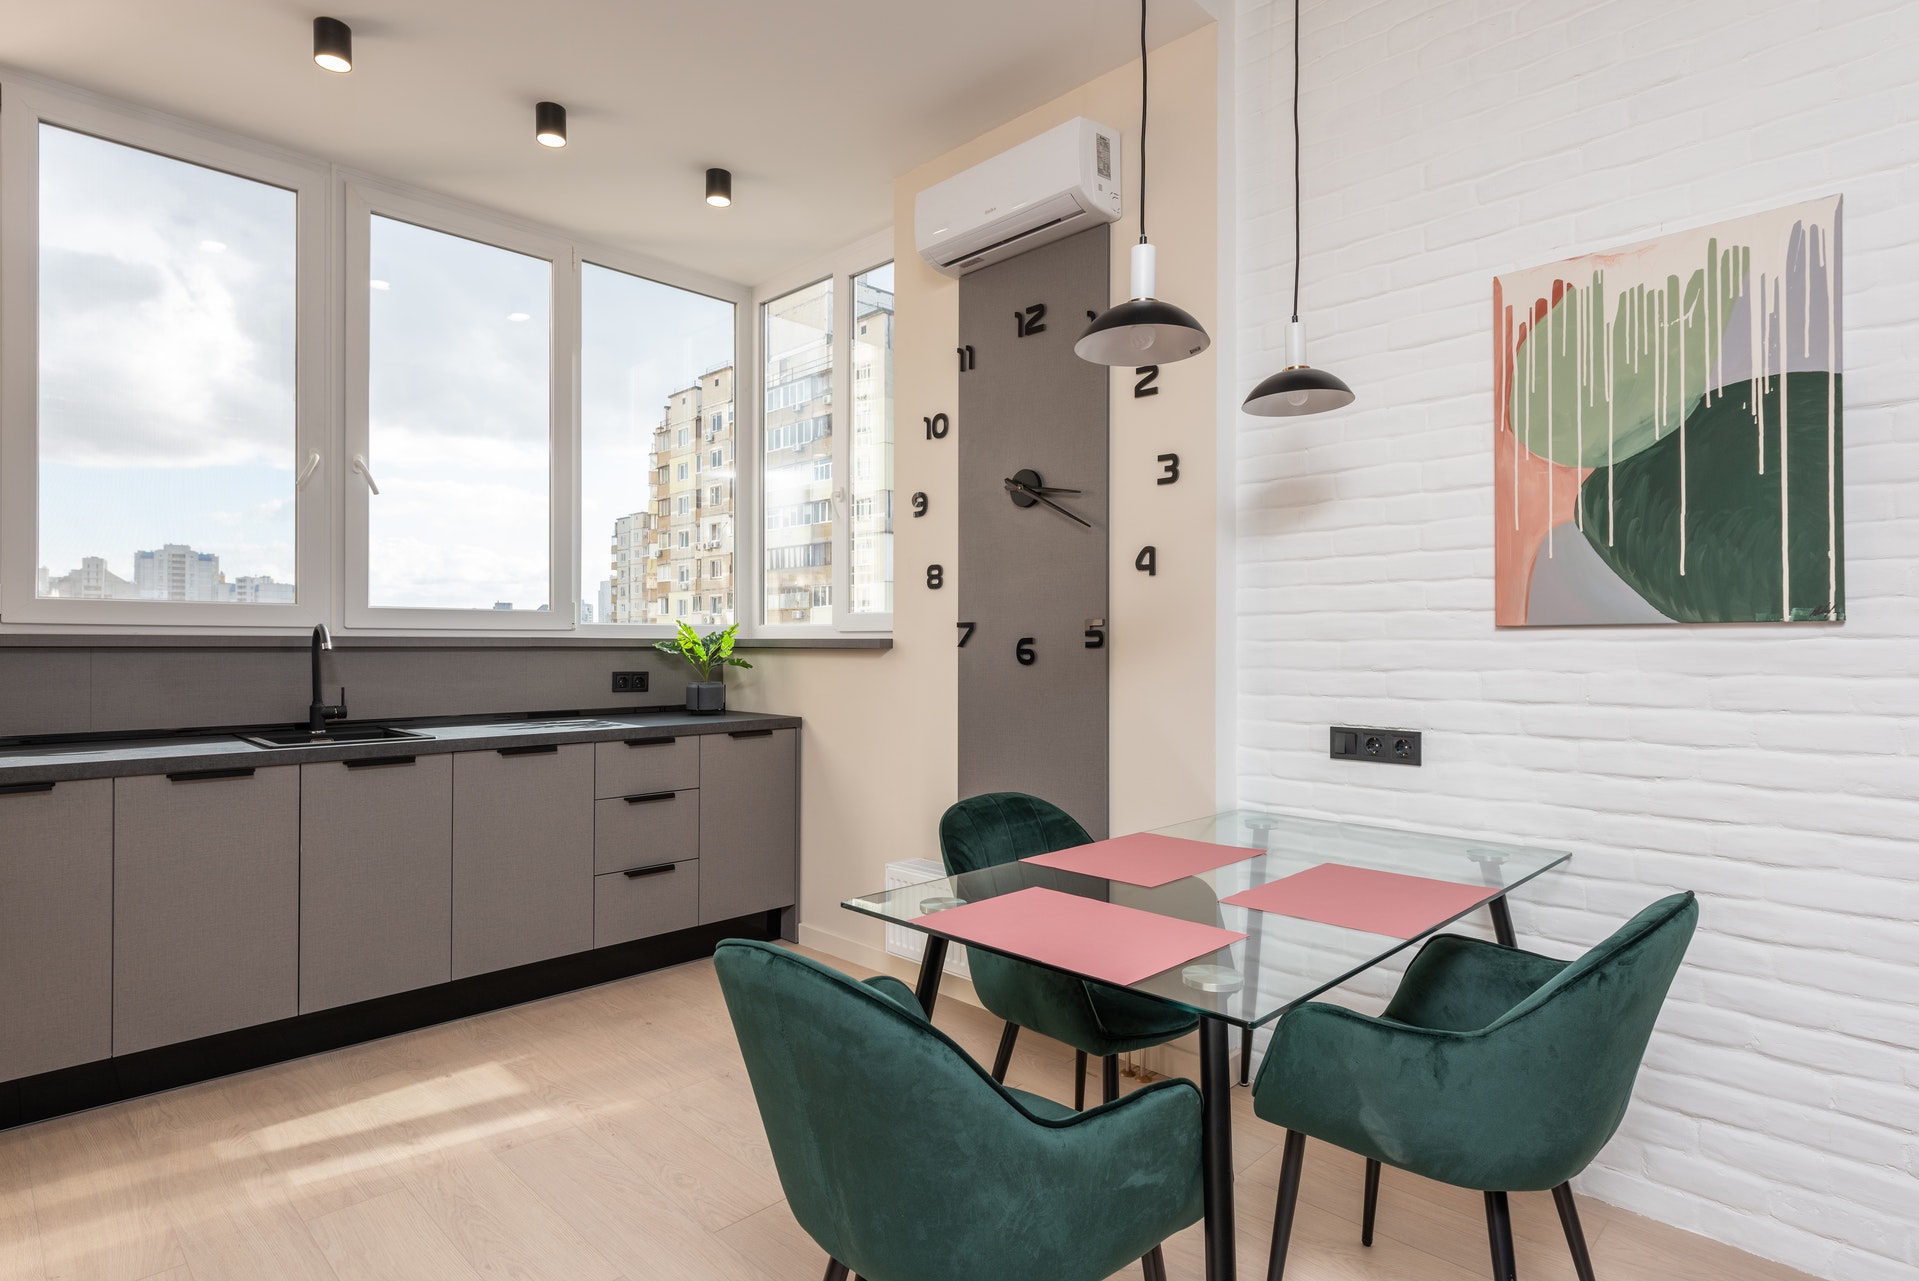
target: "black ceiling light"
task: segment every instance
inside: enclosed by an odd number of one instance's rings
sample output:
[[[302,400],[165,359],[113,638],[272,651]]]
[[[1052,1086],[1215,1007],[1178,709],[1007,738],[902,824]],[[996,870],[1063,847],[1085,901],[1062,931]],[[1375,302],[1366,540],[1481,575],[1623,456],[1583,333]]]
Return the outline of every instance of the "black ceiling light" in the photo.
[[[561,105],[547,100],[536,103],[536,140],[545,147],[557,149],[565,147],[567,143],[566,109]]]
[[[1355,399],[1354,393],[1340,378],[1328,372],[1311,368],[1305,362],[1305,334],[1299,314],[1299,292],[1301,247],[1299,92],[1300,86],[1299,0],[1295,0],[1294,23],[1295,66],[1293,82],[1295,263],[1292,314],[1288,337],[1288,366],[1259,383],[1246,398],[1242,406],[1247,413],[1262,416],[1303,416],[1343,407]]]
[[[351,31],[348,25],[333,17],[316,17],[313,21],[313,58],[317,65],[328,71],[342,74],[352,71]]]
[[[732,204],[732,181],[730,171],[722,168],[707,168],[706,173],[706,187],[705,202],[711,206],[724,208]]]
[[[1131,300],[1110,308],[1092,321],[1075,344],[1075,354],[1094,364],[1131,367],[1171,363],[1198,355],[1210,345],[1210,339],[1200,323],[1183,309],[1153,297],[1156,280],[1156,251],[1147,239],[1145,217],[1145,148],[1147,116],[1146,0],[1141,0],[1140,39],[1142,84],[1140,146],[1140,240],[1131,250]]]

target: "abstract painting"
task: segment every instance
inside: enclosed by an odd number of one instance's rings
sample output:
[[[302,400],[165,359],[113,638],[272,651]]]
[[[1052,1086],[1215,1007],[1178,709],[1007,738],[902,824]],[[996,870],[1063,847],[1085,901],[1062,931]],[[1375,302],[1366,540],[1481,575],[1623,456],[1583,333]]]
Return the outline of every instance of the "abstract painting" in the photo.
[[[1845,617],[1842,496],[1841,199],[1834,196],[1495,277],[1495,593],[1498,625],[1839,621]]]

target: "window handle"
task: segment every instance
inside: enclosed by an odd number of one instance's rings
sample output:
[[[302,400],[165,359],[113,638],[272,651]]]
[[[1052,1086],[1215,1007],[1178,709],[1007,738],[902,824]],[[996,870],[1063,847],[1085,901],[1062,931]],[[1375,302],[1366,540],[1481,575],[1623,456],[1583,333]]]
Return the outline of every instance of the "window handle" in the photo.
[[[375,496],[379,495],[380,491],[379,487],[371,474],[369,466],[364,455],[356,454],[352,462],[352,469],[363,476],[368,487]]]
[[[295,487],[297,492],[303,491],[320,470],[322,465],[322,455],[317,451],[312,451],[297,477]]]

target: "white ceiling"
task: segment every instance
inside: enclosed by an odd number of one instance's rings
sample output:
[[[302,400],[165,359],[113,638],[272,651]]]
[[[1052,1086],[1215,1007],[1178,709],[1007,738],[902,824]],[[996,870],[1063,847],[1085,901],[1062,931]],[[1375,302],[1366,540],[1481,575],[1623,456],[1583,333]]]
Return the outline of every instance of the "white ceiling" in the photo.
[[[888,224],[893,177],[1135,57],[1138,7],[1126,0],[406,0],[0,0],[0,63],[550,224],[577,234],[751,285]],[[353,27],[355,66],[350,76],[324,73],[311,62],[311,18],[325,12]],[[1148,41],[1154,48],[1210,22],[1205,0],[1154,0]],[[553,152],[533,142],[533,103],[546,97],[568,107],[570,146]],[[717,211],[702,203],[703,170],[711,164],[733,169],[735,206]]]

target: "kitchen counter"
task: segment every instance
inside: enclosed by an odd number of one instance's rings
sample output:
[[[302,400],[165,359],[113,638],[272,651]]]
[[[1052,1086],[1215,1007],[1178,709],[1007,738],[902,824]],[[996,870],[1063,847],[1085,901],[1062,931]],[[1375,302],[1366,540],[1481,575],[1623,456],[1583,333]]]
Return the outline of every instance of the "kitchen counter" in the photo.
[[[636,740],[799,727],[799,717],[737,711],[695,716],[679,708],[604,714],[585,713],[542,716],[377,721],[431,737],[267,749],[240,739],[238,730],[163,736],[132,736],[122,739],[32,743],[0,748],[0,789],[46,783],[220,769],[257,768],[376,757],[413,756],[549,744]],[[339,728],[351,722],[335,722],[330,728]]]

